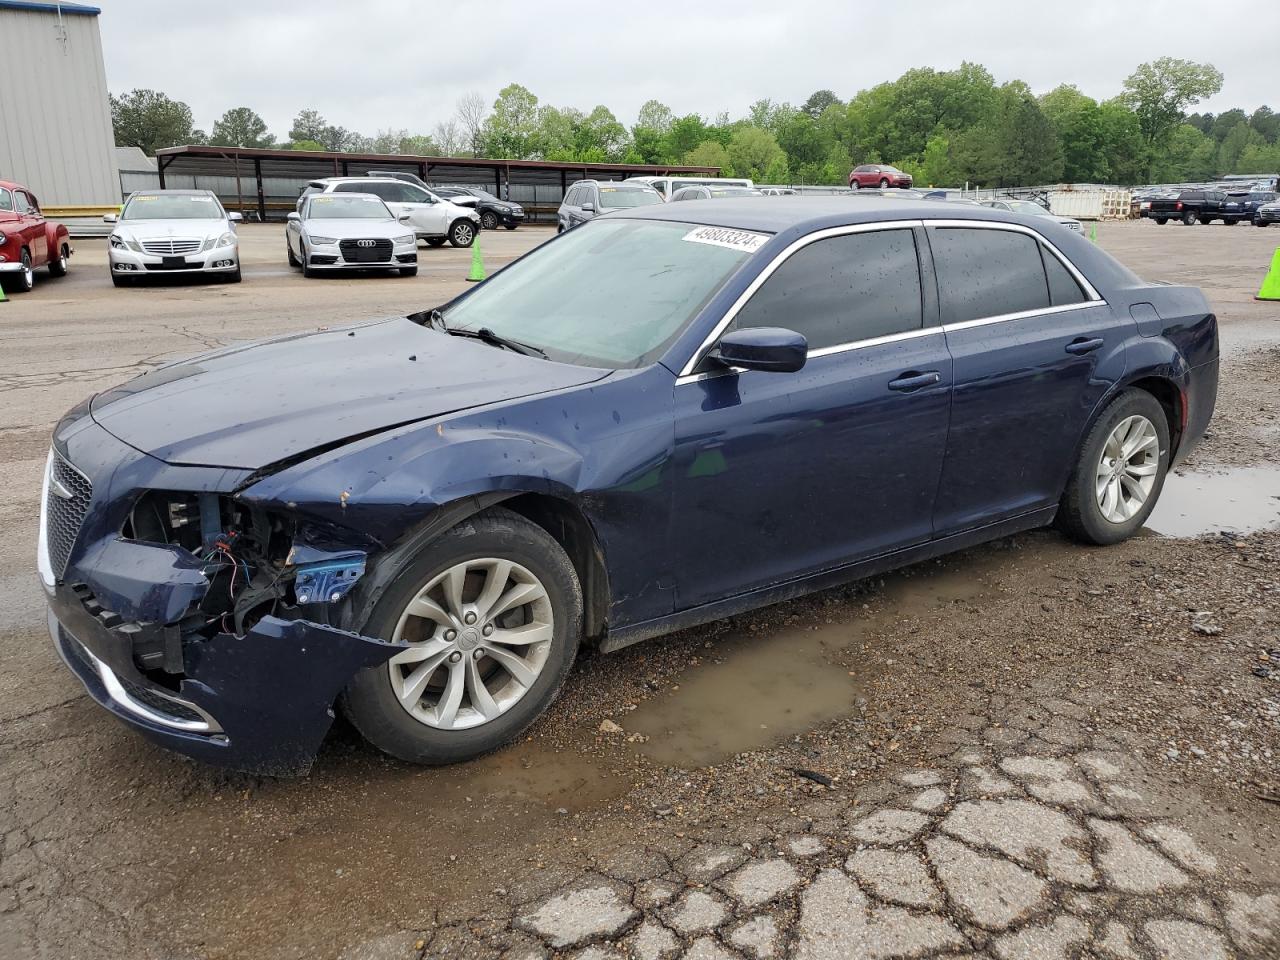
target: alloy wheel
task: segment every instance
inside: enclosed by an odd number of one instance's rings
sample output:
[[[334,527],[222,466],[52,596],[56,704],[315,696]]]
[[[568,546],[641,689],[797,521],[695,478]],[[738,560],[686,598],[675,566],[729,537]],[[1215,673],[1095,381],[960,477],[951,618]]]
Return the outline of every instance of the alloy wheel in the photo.
[[[547,662],[554,633],[554,617],[547,589],[531,571],[516,562],[497,558],[482,558],[459,562],[433,578],[413,598],[402,613],[392,639],[410,645],[387,663],[392,689],[403,708],[418,721],[437,729],[456,730],[478,727],[508,712],[531,689]]]
[[[1150,496],[1156,480],[1159,466],[1159,439],[1154,425],[1145,416],[1133,415],[1121,420],[1110,433],[1104,445],[1095,474],[1095,494],[1102,516],[1109,522],[1119,524],[1128,521],[1142,509]]]
[[[460,246],[469,246],[474,238],[474,229],[468,224],[459,224],[454,231],[454,242]]]

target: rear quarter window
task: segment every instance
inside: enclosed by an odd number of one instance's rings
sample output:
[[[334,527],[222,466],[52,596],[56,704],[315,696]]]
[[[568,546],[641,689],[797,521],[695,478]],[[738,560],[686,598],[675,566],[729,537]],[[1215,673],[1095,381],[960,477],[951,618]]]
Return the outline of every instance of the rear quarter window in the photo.
[[[1050,304],[1047,280],[1037,241],[1029,234],[999,229],[938,227],[930,230],[930,238],[939,289],[942,323],[952,324],[1048,308]]]

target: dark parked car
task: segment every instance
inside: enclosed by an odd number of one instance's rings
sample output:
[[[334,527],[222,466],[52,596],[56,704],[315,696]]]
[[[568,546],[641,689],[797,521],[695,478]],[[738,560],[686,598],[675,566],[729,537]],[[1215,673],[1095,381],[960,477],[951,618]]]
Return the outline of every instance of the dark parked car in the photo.
[[[641,183],[587,180],[582,180],[571,186],[567,192],[557,213],[557,233],[563,232],[602,214],[617,210],[662,203],[662,196],[653,188]]]
[[[851,188],[856,189],[867,187],[878,187],[882,189],[893,187],[904,188],[910,188],[914,182],[912,176],[890,165],[880,164],[864,164],[854,168],[849,175],[848,183]]]
[[[722,199],[765,196],[764,192],[758,189],[732,186],[720,187],[705,185],[696,185],[682,188],[674,192],[670,198],[671,202],[704,199]]]
[[[429,188],[436,194],[455,203],[469,202],[480,214],[482,227],[489,230],[502,226],[509,230],[515,230],[525,219],[525,211],[520,204],[502,200],[490,193],[478,187],[463,185],[442,185]]]
[[[1158,224],[1163,225],[1171,219],[1177,219],[1186,225],[1193,225],[1198,222],[1210,223],[1215,219],[1221,219],[1230,224],[1234,224],[1238,217],[1224,217],[1223,206],[1227,199],[1227,194],[1223,191],[1211,189],[1193,189],[1181,191],[1176,198],[1155,198],[1151,200],[1147,216]]]
[[[1240,220],[1253,222],[1257,208],[1268,202],[1275,200],[1277,195],[1273,192],[1257,191],[1229,192],[1223,206],[1223,215]]]
[[[520,735],[554,700],[582,645],[608,650],[1049,523],[1086,544],[1112,544],[1135,534],[1155,505],[1167,472],[1202,436],[1214,407],[1218,375],[1217,321],[1198,288],[1145,284],[1091,242],[1042,218],[926,201],[783,197],[640,207],[608,215],[544,244],[437,311],[223,349],[162,367],[77,405],[56,427],[45,478],[38,555],[56,649],[100,705],[157,742],[203,760],[278,773],[307,766],[340,707],[371,743],[404,760],[437,763],[470,758]]]

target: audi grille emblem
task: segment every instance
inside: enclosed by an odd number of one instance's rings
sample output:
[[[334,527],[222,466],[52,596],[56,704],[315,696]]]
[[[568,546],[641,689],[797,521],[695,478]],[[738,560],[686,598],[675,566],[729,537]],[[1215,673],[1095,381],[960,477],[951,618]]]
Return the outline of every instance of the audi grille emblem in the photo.
[[[374,247],[376,242],[376,241],[369,239],[358,240],[358,246],[364,248]]]

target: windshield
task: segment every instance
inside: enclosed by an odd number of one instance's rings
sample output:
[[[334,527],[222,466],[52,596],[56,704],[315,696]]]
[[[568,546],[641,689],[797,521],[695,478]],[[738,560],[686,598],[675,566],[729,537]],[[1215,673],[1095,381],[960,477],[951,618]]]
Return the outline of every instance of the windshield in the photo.
[[[729,188],[731,189],[711,190],[711,197],[716,198],[755,196],[764,196],[761,191],[744,188]]]
[[[470,294],[444,309],[447,326],[471,330],[487,328],[502,336],[542,349],[555,361],[621,369],[653,363],[763,239],[762,235],[741,233],[746,243],[733,247],[691,238],[707,230],[688,223],[604,218],[573,229],[496,274]]]
[[[224,218],[225,214],[220,204],[213,196],[180,194],[147,194],[133,196],[125,206],[120,216],[120,220],[147,220],[192,219],[207,220]]]
[[[1006,201],[1013,212],[1033,216],[1046,216],[1050,214],[1040,205],[1030,201],[1013,200]]]
[[[607,209],[617,209],[637,207],[652,204],[661,203],[662,199],[655,190],[647,189],[600,187],[599,192],[601,207]]]
[[[392,214],[381,199],[374,197],[328,194],[311,197],[308,219],[363,219],[380,220],[393,219]]]

